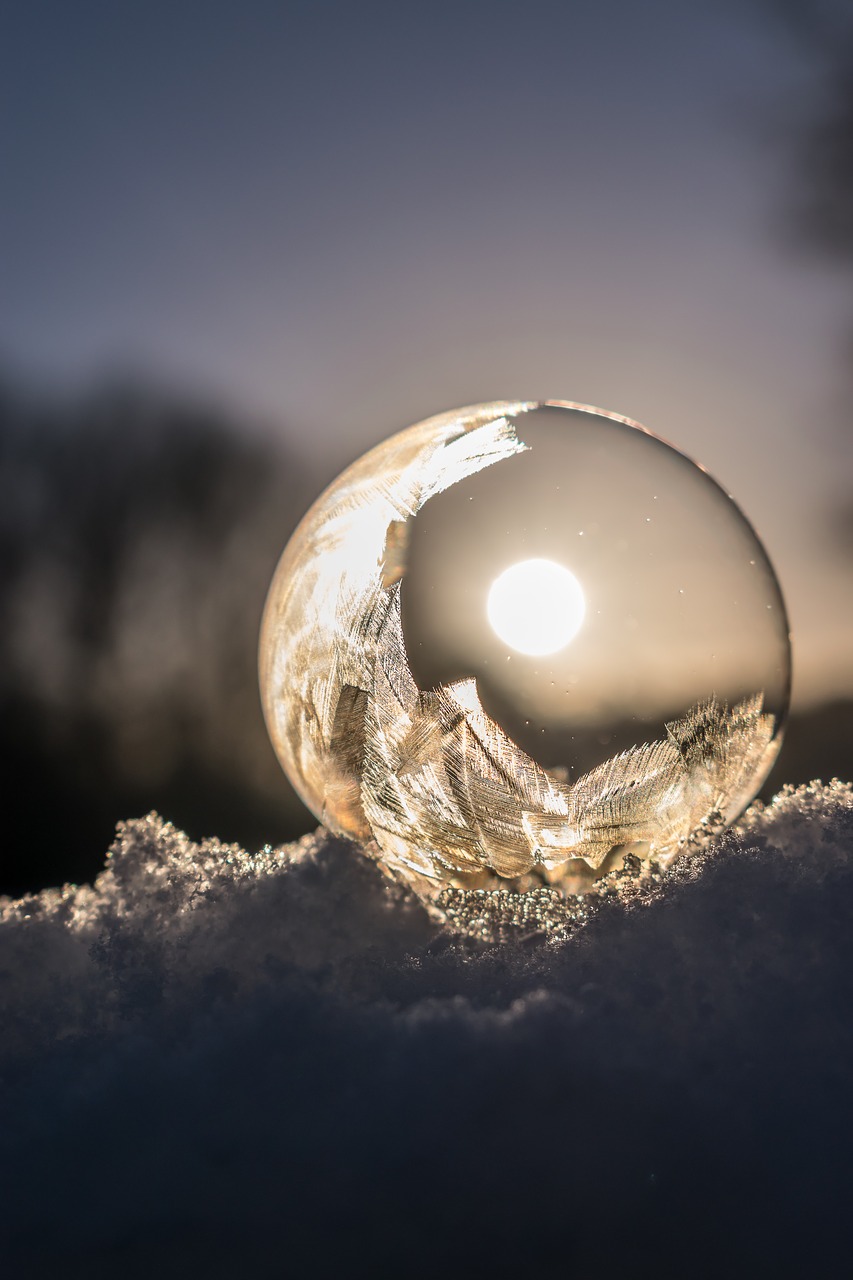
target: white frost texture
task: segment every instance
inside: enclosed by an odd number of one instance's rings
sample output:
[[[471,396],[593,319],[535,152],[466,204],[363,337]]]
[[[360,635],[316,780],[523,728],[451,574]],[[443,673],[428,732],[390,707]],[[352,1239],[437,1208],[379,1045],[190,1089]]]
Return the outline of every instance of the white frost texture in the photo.
[[[572,936],[489,947],[445,933],[352,847],[321,833],[256,857],[212,840],[197,845],[154,815],[124,824],[95,887],[65,888],[1,904],[2,1077],[0,1270],[5,1277],[350,1276],[442,1277],[837,1276],[849,1274],[853,1087],[853,789],[838,782],[784,790],[767,809],[757,808],[707,853],[676,864],[651,891],[604,901]]]

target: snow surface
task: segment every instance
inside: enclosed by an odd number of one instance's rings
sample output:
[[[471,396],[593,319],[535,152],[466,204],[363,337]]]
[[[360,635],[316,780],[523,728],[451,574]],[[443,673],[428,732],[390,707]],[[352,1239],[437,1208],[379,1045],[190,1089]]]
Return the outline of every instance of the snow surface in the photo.
[[[4,1276],[457,1276],[829,1276],[849,1274],[853,1101],[853,787],[836,782],[784,790],[767,809],[755,808],[707,853],[677,864],[649,891],[603,901],[573,936],[488,947],[444,932],[355,849],[323,833],[254,856],[212,840],[197,845],[155,815],[123,824],[96,885],[52,890],[1,905],[0,994],[3,1009],[0,1261]]]

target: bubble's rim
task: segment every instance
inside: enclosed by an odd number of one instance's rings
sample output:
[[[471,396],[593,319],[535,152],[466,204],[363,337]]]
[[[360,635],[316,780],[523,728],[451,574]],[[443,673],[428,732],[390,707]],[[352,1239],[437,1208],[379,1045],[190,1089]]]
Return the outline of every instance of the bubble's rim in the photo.
[[[779,753],[783,748],[785,731],[790,712],[793,686],[794,652],[794,642],[790,626],[790,618],[780,578],[763,540],[752,521],[730,491],[715,476],[704,464],[669,439],[634,419],[601,407],[562,399],[539,400],[536,407],[553,407],[584,412],[623,424],[637,430],[670,448],[698,468],[725,497],[751,531],[775,583],[782,613],[782,622],[787,640],[788,650],[787,676],[783,692],[782,712],[777,716],[777,728],[775,738],[779,744]]]

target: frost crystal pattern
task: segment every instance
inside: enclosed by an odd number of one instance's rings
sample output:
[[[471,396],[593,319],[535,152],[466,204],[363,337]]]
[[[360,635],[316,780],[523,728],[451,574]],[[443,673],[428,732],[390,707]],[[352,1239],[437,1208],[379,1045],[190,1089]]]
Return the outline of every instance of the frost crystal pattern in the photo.
[[[261,636],[261,686],[269,731],[283,767],[310,808],[329,829],[358,840],[389,874],[409,884],[436,913],[476,933],[486,894],[491,921],[551,927],[562,918],[561,905],[624,865],[643,874],[729,825],[753,797],[778,754],[789,679],[787,627],[776,580],[756,536],[729,497],[694,463],[634,423],[575,405],[502,402],[444,415],[402,432],[355,463],[313,506],[286,549],[270,589]],[[551,653],[514,636],[512,598],[501,635],[488,627],[488,589],[514,561],[523,582],[525,566],[558,565],[576,593],[564,602],[545,591],[550,635],[583,587],[587,613],[566,620],[567,643]],[[538,599],[534,579],[524,599],[524,636],[536,635]]]

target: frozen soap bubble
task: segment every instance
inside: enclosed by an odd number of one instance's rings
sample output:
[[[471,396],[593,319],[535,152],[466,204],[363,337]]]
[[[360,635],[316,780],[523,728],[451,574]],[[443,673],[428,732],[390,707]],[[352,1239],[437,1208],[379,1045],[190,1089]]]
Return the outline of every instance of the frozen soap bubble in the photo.
[[[314,504],[286,548],[271,585],[260,637],[261,688],[267,723],[279,760],[302,798],[327,828],[361,842],[388,873],[410,885],[435,913],[482,935],[561,924],[585,893],[615,869],[639,874],[667,863],[736,819],[760,788],[778,753],[789,696],[790,652],[785,609],[772,567],[753,530],[730,497],[704,470],[643,427],[600,409],[550,402],[486,404],[442,415],[397,434],[355,462]]]

